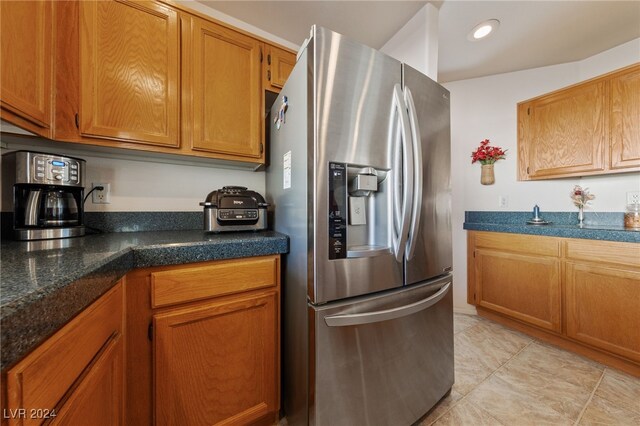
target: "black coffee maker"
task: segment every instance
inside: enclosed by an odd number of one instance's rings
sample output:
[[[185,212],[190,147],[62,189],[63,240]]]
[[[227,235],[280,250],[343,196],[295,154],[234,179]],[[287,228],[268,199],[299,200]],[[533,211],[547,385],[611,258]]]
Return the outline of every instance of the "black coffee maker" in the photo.
[[[13,215],[13,235],[16,240],[38,240],[81,236],[85,234],[83,210],[85,160],[59,155],[27,151],[15,151],[2,155],[3,193],[3,208],[11,207]]]

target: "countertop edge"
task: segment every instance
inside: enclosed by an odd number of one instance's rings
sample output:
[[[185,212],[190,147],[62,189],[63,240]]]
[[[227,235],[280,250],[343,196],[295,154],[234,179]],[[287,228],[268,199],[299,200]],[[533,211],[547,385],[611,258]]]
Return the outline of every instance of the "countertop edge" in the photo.
[[[108,256],[107,260],[96,261],[95,267],[86,267],[80,276],[72,278],[68,282],[58,284],[53,287],[30,293],[3,306],[0,318],[0,370],[5,372],[109,290],[124,276],[133,269],[169,265],[176,265],[217,260],[279,254],[286,254],[289,249],[289,239],[284,233],[253,240],[224,241],[219,243],[199,242],[175,244],[167,243],[126,247]]]
[[[464,222],[463,229],[467,230],[524,234],[528,235],[551,236],[566,238],[571,238],[597,240],[619,242],[640,243],[640,232],[620,230],[598,229],[571,227],[562,227],[550,225],[503,224]]]

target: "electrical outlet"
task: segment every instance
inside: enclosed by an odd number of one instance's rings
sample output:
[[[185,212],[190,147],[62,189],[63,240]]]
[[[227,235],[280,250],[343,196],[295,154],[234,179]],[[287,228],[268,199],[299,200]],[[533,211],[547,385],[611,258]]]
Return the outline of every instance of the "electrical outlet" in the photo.
[[[95,188],[97,186],[101,186],[105,188],[102,190],[97,190],[97,189],[92,192],[92,202],[95,204],[110,204],[110,183],[92,183],[92,188]]]
[[[631,192],[627,192],[627,204],[640,204],[640,191],[629,191]]]
[[[498,199],[498,204],[500,208],[507,208],[508,206],[508,196],[500,195]]]

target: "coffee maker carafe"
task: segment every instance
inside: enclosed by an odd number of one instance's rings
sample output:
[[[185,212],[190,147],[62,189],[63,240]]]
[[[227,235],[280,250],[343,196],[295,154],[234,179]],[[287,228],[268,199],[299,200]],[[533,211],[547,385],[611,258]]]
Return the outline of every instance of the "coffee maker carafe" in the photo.
[[[84,235],[83,206],[85,160],[59,155],[25,151],[16,151],[2,155],[3,183],[3,207],[10,201],[13,217],[13,233],[16,240],[33,240],[74,237]],[[12,195],[9,201],[8,193]]]

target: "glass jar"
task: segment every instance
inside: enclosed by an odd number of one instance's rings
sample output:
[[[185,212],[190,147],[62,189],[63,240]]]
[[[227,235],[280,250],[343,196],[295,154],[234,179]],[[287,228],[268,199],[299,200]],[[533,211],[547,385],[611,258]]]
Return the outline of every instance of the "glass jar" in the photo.
[[[625,228],[629,228],[640,229],[640,204],[629,204],[625,213],[624,218],[624,224]]]

